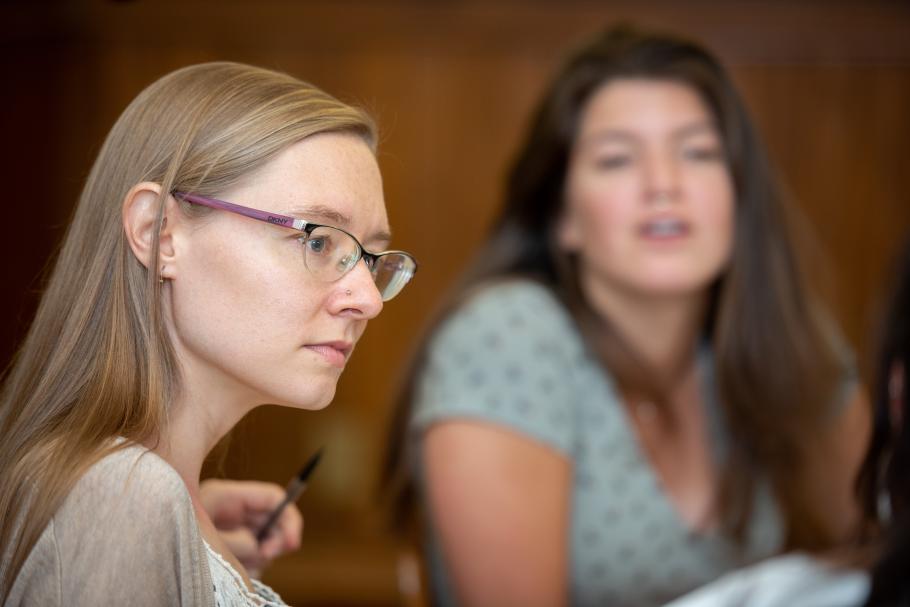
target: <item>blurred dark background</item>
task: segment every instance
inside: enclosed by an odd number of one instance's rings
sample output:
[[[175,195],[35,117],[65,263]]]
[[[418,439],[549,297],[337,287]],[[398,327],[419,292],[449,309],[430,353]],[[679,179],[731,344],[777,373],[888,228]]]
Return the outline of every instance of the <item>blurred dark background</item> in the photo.
[[[268,406],[253,413],[236,431],[223,468],[232,477],[265,479],[284,484],[313,450],[325,445],[325,458],[302,502],[307,524],[302,551],[277,562],[265,577],[289,602],[313,605],[404,605],[395,580],[400,544],[385,531],[375,492],[391,396],[413,341],[438,300],[478,243],[496,208],[502,177],[540,89],[564,52],[584,36],[617,19],[672,29],[701,39],[729,64],[783,175],[828,255],[834,309],[863,364],[889,260],[910,222],[910,3],[897,1],[681,2],[403,0],[265,1],[193,0],[73,1],[0,3],[2,82],[0,113],[3,190],[0,364],[6,364],[26,330],[41,292],[41,273],[60,240],[83,181],[106,132],[126,104],[149,82],[182,65],[211,60],[236,60],[288,71],[374,113],[382,132],[380,157],[395,245],[415,252],[422,265],[415,282],[370,325],[329,409],[312,415]]]

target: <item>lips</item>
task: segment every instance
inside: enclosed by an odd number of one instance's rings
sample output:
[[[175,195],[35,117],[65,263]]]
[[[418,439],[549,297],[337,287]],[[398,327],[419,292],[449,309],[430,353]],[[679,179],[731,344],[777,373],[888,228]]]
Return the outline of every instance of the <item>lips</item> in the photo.
[[[674,240],[688,236],[691,230],[689,223],[677,217],[658,217],[649,220],[639,225],[638,232],[640,236],[649,240],[660,241]]]
[[[353,349],[353,343],[344,341],[332,341],[313,344],[306,344],[304,348],[318,354],[333,366],[343,368]]]

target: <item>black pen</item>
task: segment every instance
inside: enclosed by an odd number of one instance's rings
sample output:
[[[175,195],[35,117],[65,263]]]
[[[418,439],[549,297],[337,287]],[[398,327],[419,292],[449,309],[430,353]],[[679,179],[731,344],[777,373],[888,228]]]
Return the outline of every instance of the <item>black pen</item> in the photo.
[[[307,481],[321,458],[323,448],[320,448],[314,455],[310,457],[297,476],[293,478],[286,488],[285,496],[276,508],[272,511],[264,524],[258,532],[256,536],[257,542],[261,542],[268,536],[270,531],[287,505],[296,501],[302,494],[307,486]]]

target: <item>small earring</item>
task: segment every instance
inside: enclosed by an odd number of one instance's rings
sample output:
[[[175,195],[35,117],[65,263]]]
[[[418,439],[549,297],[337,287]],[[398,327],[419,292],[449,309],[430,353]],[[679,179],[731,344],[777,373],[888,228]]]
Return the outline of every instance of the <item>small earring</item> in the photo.
[[[349,289],[345,290],[346,296],[350,297],[352,295],[352,291]]]
[[[158,279],[159,284],[163,284],[165,279],[163,275],[163,273],[165,270],[166,266],[162,266],[160,271],[159,274],[159,281]]]

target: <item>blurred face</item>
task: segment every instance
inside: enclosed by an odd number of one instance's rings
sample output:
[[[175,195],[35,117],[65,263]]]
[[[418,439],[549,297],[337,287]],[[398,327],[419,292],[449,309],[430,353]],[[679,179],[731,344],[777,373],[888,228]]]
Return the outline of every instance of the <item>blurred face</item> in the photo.
[[[173,336],[187,384],[216,387],[254,403],[276,403],[310,409],[322,408],[331,401],[340,373],[367,324],[382,309],[382,301],[363,259],[340,279],[330,283],[313,276],[304,264],[303,242],[298,232],[216,209],[200,219],[184,220],[174,236],[176,276],[168,282]],[[386,249],[389,230],[378,167],[370,149],[359,137],[343,134],[320,134],[296,143],[234,189],[218,193],[220,198],[234,203],[346,229],[372,252]]]
[[[590,99],[581,116],[579,129],[570,159],[565,192],[565,207],[557,235],[562,249],[578,254],[582,285],[592,298],[619,291],[645,297],[689,295],[703,292],[723,270],[731,254],[735,192],[725,161],[722,141],[707,107],[691,87],[674,81],[639,79],[616,79],[602,86]]]

